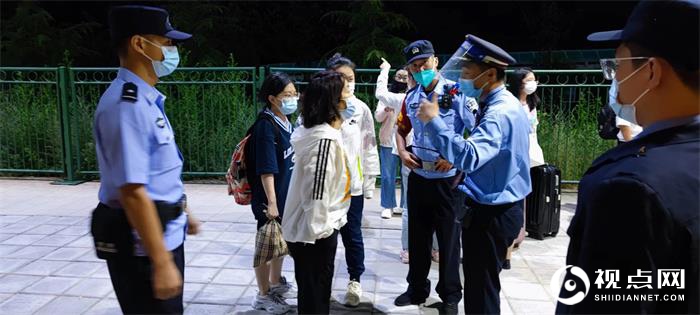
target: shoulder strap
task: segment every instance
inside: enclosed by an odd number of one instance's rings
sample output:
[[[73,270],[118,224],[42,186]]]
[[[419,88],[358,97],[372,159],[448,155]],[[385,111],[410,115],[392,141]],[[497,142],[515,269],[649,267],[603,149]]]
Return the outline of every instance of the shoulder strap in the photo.
[[[261,121],[266,120],[270,122],[272,124],[274,132],[275,138],[275,142],[279,144],[281,139],[281,133],[277,124],[277,123],[273,117],[263,112],[260,112],[257,117],[255,122],[253,124],[248,130],[246,134],[251,135],[256,125]],[[276,146],[277,150],[279,151],[283,150],[278,146]]]
[[[274,128],[275,140],[278,143],[280,143],[281,135],[281,131],[280,133],[279,127],[277,123],[273,117],[267,114],[263,113],[261,113],[263,119],[267,120],[272,124]]]
[[[127,82],[123,84],[121,98],[122,100],[127,101],[133,103],[137,101],[138,99],[137,94],[138,96],[138,89],[137,85],[132,82]]]

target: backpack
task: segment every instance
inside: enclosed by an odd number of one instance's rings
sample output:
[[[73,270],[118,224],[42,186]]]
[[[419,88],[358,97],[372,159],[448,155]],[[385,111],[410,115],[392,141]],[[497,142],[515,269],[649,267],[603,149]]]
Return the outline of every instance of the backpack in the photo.
[[[611,107],[606,105],[601,108],[599,112],[597,117],[598,125],[598,132],[599,136],[603,139],[610,140],[616,140],[618,135],[619,129],[616,125],[616,115],[614,111]]]
[[[242,205],[250,205],[252,200],[251,176],[255,176],[255,170],[251,166],[254,164],[250,162],[255,160],[255,151],[250,148],[255,146],[252,142],[252,133],[257,123],[263,120],[269,121],[273,124],[275,131],[275,142],[279,144],[280,134],[277,124],[272,116],[261,112],[254,123],[247,131],[245,136],[236,146],[232,154],[230,165],[225,177],[227,182],[228,190],[228,194],[233,196],[237,204]]]

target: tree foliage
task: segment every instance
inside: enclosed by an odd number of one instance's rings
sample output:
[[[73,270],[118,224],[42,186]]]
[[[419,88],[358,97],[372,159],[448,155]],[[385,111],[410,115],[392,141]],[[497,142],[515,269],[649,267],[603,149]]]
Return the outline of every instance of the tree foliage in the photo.
[[[402,64],[403,60],[402,49],[407,44],[406,40],[394,35],[398,32],[414,29],[414,25],[404,15],[385,11],[382,2],[378,0],[360,1],[351,3],[348,10],[337,10],[326,13],[322,18],[347,29],[348,34],[344,42],[336,47],[331,51],[327,52],[326,56],[331,55],[336,51],[340,52],[354,60],[358,64],[369,67],[373,67],[381,63],[380,57],[386,58],[393,64]]]
[[[88,21],[75,24],[59,23],[45,10],[38,6],[33,2],[22,2],[17,7],[14,15],[8,19],[3,19],[0,26],[2,30],[1,35],[0,61],[6,65],[44,65],[53,66],[66,63],[66,51],[73,58],[90,58],[100,55],[98,51],[86,44],[89,37],[93,35],[100,24],[93,21]]]

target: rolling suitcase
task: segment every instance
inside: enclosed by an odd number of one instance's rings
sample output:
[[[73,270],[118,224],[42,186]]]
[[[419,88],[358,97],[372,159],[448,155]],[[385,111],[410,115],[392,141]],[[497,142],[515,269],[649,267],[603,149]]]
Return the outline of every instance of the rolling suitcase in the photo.
[[[561,185],[561,171],[554,166],[545,164],[530,169],[532,185],[532,191],[526,199],[526,229],[529,237],[540,240],[544,239],[545,235],[554,237],[558,233],[560,222],[561,196],[560,183]]]

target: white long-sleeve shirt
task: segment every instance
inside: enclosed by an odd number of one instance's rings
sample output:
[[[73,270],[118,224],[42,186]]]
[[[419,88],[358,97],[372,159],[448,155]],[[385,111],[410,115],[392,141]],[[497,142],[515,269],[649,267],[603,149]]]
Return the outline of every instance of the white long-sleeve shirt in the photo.
[[[292,175],[286,201],[282,223],[282,232],[284,240],[291,242],[313,243],[318,239],[326,238],[346,224],[347,220],[347,214],[350,204],[350,194],[351,178],[348,160],[343,148],[343,141],[341,132],[327,124],[323,124],[308,129],[302,126],[298,127],[292,135],[291,141],[296,153],[295,157],[296,161]]]
[[[393,93],[388,90],[388,77],[389,69],[383,69],[380,73],[377,79],[377,86],[375,90],[375,96],[378,100],[378,105],[376,110],[374,116],[377,121],[382,123],[379,133],[380,145],[384,147],[391,147],[395,152],[396,148],[395,136],[396,128],[396,119],[401,109],[402,103],[406,93]],[[386,112],[386,107],[394,110]]]
[[[389,69],[383,69],[380,73],[377,79],[377,85],[375,91],[375,96],[379,102],[385,105],[394,109],[396,113],[400,113],[403,101],[406,95],[405,93],[393,93],[388,90],[388,77]]]

